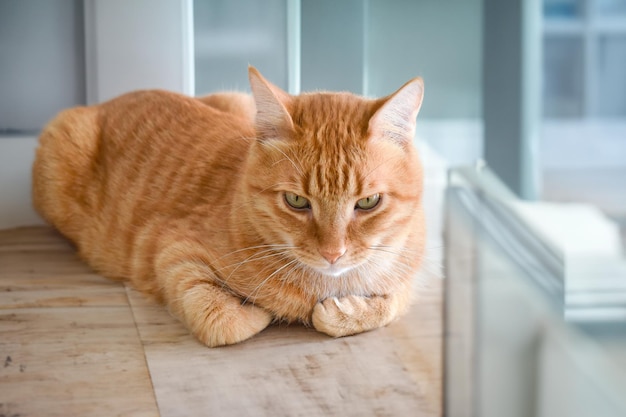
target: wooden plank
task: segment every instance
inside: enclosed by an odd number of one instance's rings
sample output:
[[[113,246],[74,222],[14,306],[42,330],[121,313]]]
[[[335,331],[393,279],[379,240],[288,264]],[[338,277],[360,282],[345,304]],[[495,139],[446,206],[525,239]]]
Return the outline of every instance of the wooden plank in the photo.
[[[99,307],[55,308],[0,310],[0,408],[4,415],[37,416],[101,416],[122,415],[159,416],[144,358],[143,350],[138,339],[130,308],[126,307]]]
[[[236,416],[252,413],[259,416],[290,415],[310,416],[327,415],[372,415],[385,416],[408,415],[441,415],[441,328],[440,301],[417,303],[409,315],[385,328],[348,338],[334,339],[302,326],[273,326],[246,342],[233,346],[211,349],[199,344],[164,308],[152,303],[133,290],[128,291],[152,377],[156,396],[162,416],[209,415]],[[440,286],[434,285],[425,291],[424,300],[440,295]]]
[[[141,343],[139,339],[123,285],[105,279],[95,274],[76,255],[71,245],[50,228],[40,227],[0,231],[0,416],[101,416],[122,415],[159,416]]]
[[[21,230],[10,234],[0,234],[0,243],[5,249],[0,251],[0,309],[9,309],[31,307],[99,306],[123,306],[128,304],[123,285],[106,279],[96,274],[74,253],[74,249],[68,245],[57,235],[49,235],[47,229],[41,229],[40,235],[34,234],[27,230],[23,237]],[[14,243],[15,247],[7,244],[7,240]]]

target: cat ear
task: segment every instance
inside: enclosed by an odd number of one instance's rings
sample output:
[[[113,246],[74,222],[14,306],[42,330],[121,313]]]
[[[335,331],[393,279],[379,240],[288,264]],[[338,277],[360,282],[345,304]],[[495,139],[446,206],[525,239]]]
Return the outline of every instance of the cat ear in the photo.
[[[278,87],[265,80],[256,68],[249,66],[249,79],[257,110],[255,118],[255,124],[259,138],[274,138],[286,135],[293,131],[294,128],[292,119],[287,109],[289,107],[292,97]]]
[[[408,82],[392,95],[382,99],[383,103],[370,119],[368,128],[370,137],[382,138],[386,138],[401,144],[410,143],[413,139],[415,132],[415,128],[416,118],[422,103],[424,87],[422,79],[418,77]]]

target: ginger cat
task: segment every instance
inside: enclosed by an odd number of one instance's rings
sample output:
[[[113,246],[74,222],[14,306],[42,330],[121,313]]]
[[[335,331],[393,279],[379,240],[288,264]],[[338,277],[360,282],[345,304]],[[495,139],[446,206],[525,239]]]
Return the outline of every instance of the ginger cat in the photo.
[[[392,95],[379,99],[367,99],[347,93],[311,93],[292,96],[267,81],[251,66],[249,76],[253,94],[224,93],[197,99],[165,91],[136,91],[95,106],[73,108],[62,112],[43,129],[33,169],[33,199],[38,212],[76,245],[80,254],[93,268],[109,278],[130,281],[134,287],[160,301],[202,342],[210,347],[238,343],[262,331],[271,321],[302,322],[336,338],[385,326],[408,309],[414,278],[424,256],[425,232],[422,205],[422,168],[412,142],[424,85],[419,77],[410,81]]]

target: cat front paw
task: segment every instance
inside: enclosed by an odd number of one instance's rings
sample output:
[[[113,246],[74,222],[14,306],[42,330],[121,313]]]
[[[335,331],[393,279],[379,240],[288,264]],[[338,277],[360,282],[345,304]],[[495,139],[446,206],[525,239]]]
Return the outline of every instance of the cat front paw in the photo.
[[[265,309],[249,304],[241,304],[240,298],[228,296],[210,303],[205,302],[208,291],[202,291],[207,288],[197,288],[186,298],[187,303],[184,316],[184,321],[193,334],[202,342],[209,347],[214,347],[239,343],[257,334],[267,327],[273,319],[272,314]]]
[[[192,330],[196,337],[207,346],[212,347],[230,345],[244,341],[259,333],[269,325],[273,318],[268,311],[256,306],[246,304],[233,309],[226,309],[226,311],[219,312],[214,310],[212,311],[213,317],[207,317],[205,323]]]
[[[398,308],[395,298],[390,296],[374,296],[368,297],[352,295],[340,298],[333,297],[326,299],[316,304],[313,310],[312,321],[314,328],[318,331],[334,337],[339,337],[351,335],[375,329],[389,324],[398,314]]]

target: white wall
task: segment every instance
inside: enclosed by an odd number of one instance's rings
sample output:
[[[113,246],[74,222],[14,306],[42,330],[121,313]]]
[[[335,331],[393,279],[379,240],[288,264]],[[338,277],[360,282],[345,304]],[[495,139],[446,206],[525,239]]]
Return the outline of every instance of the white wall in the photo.
[[[34,157],[37,141],[36,137],[0,137],[0,229],[27,225],[42,224],[43,222],[32,208],[31,191],[31,177],[30,172]]]

